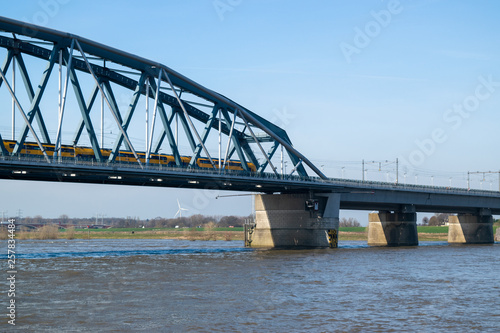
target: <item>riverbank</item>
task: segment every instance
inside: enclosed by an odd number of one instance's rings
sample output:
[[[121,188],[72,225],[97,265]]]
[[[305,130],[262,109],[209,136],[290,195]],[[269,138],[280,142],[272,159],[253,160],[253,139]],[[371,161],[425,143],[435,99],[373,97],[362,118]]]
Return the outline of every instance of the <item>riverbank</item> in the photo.
[[[339,241],[347,241],[345,240],[354,241],[368,241],[368,232],[351,232],[339,231]],[[419,232],[418,237],[419,241],[447,241],[448,237],[448,233],[424,233]]]
[[[58,230],[56,226],[48,226],[34,231],[16,231],[16,239],[171,239],[190,240],[194,241],[199,240],[218,240],[229,241],[233,240],[244,241],[244,233],[243,228],[123,228],[101,229],[77,229],[71,228]],[[448,227],[431,227],[427,226],[423,227],[418,226],[418,231],[419,241],[446,241],[448,236]],[[367,241],[368,235],[367,228],[363,227],[358,227],[354,228],[340,228],[339,233],[339,241]],[[7,239],[2,233],[0,239]]]
[[[417,228],[419,241],[446,241],[448,237],[448,227],[424,226],[418,226]],[[353,241],[367,241],[368,237],[368,228],[364,227],[357,227],[343,228],[341,227],[339,231],[339,241],[344,241],[348,240]]]
[[[34,231],[16,231],[16,239],[23,240],[36,239],[40,240],[49,239],[142,239],[168,239],[195,240],[223,240],[227,241],[234,240],[244,240],[244,233],[243,228],[146,228],[123,228],[101,229],[76,229],[72,228],[64,229],[59,229],[55,226],[46,226]],[[0,239],[7,239],[7,235],[3,231],[0,235]]]

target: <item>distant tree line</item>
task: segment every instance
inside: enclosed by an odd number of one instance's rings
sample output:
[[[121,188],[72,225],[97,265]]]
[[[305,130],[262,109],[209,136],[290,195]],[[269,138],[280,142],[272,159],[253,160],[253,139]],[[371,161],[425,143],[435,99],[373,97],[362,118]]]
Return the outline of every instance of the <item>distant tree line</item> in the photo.
[[[421,224],[419,225],[424,226],[439,226],[446,225],[446,223],[448,223],[450,214],[439,213],[441,214],[437,213],[433,215],[435,216],[429,217],[431,218],[425,217],[423,218]],[[495,226],[500,226],[500,219],[496,219],[494,223]]]
[[[83,226],[104,225],[119,228],[139,228],[144,226],[146,228],[173,228],[177,226],[181,228],[184,227],[195,227],[209,225],[217,227],[227,227],[231,226],[238,227],[242,227],[246,221],[252,218],[252,216],[243,217],[241,216],[206,216],[199,214],[187,217],[169,218],[158,217],[144,220],[137,217],[133,217],[129,216],[125,218],[106,217],[90,218],[72,218],[67,215],[62,215],[57,218],[44,218],[39,215],[32,217],[16,218],[17,223],[42,225],[43,224],[51,224],[77,226]]]
[[[441,214],[436,213],[435,215],[430,218],[426,217],[425,216],[422,220],[421,226],[440,226],[444,225],[448,222],[449,218],[449,214],[439,213]]]
[[[170,218],[163,218],[159,217],[149,220],[144,223],[145,227],[164,228],[162,227],[172,228],[177,226],[182,227],[189,227],[189,228],[208,225],[213,225],[216,227],[228,227],[232,226],[237,227],[242,227],[245,223],[245,221],[249,220],[251,216],[246,217],[236,216],[225,216],[221,217],[213,216],[205,216],[200,214],[196,214],[188,217]]]
[[[247,220],[252,220],[252,216],[207,216],[198,214],[187,217],[170,218],[156,217],[157,218],[143,220],[138,217],[134,217],[118,218],[114,217],[94,218],[72,218],[64,214],[57,218],[44,218],[39,215],[32,217],[16,218],[18,223],[29,224],[51,224],[81,226],[94,225],[105,225],[120,228],[137,228],[143,226],[147,228],[173,228],[177,226],[181,228],[186,227],[194,227],[203,226],[212,223],[217,227],[227,227],[231,226],[238,227],[242,227]],[[438,226],[445,225],[448,221],[449,215],[441,213],[430,217],[424,217],[420,225],[425,226]],[[360,227],[361,225],[356,218],[341,218],[339,222],[339,227]],[[494,225],[500,225],[500,220],[496,220]]]
[[[354,218],[341,218],[339,222],[339,227],[359,227],[362,225]]]

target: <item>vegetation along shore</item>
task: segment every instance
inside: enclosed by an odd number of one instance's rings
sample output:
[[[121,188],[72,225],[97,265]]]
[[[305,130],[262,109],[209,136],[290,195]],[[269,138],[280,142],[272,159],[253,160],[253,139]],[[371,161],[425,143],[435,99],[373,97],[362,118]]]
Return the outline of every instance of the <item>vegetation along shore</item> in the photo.
[[[242,227],[216,227],[210,226],[190,228],[120,228],[98,229],[82,229],[71,227],[65,229],[61,229],[53,225],[51,226],[45,226],[34,231],[25,231],[27,230],[16,231],[16,238],[21,240],[32,239],[138,239],[173,239],[190,240],[194,241],[199,240],[221,240],[225,241],[238,240],[244,241],[244,232]],[[418,226],[419,241],[447,241],[448,227],[444,226],[439,227],[433,226]],[[364,227],[341,227],[339,231],[339,241],[347,240],[366,241],[368,233],[368,228]],[[0,232],[0,239],[7,239],[7,233],[5,229]],[[495,226],[495,231],[499,227]]]

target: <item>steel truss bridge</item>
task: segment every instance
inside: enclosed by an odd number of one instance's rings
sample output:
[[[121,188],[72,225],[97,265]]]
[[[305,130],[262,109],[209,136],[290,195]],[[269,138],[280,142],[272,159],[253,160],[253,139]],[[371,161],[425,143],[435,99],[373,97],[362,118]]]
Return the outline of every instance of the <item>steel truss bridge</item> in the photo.
[[[301,153],[295,148],[285,130],[228,98],[197,83],[166,66],[75,35],[0,17],[0,58],[4,59],[0,66],[0,179],[14,179],[213,189],[273,193],[336,192],[342,194],[341,208],[358,209],[394,209],[403,204],[413,204],[421,211],[473,212],[478,208],[490,208],[494,214],[500,214],[500,194],[494,192],[333,179],[329,179]],[[74,151],[81,146],[91,152],[90,158],[84,159],[64,154],[68,146]],[[174,161],[167,165],[153,163],[153,156],[168,155]],[[132,157],[125,164],[120,156],[125,152]],[[292,166],[287,175],[283,169],[283,162]],[[229,170],[231,163],[236,163],[242,170]],[[206,161],[205,166],[200,168],[199,159]],[[26,146],[29,142],[32,147],[29,153]]]
[[[9,153],[2,138],[0,148],[2,156],[16,156],[20,154],[24,143],[29,139],[37,144],[46,162],[50,163],[61,157],[61,148],[63,141],[71,146],[89,145],[97,162],[114,163],[121,149],[131,152],[140,169],[149,163],[150,155],[159,153],[162,148],[173,156],[177,167],[185,166],[180,156],[189,156],[188,168],[194,168],[199,157],[208,158],[213,169],[224,169],[229,160],[238,160],[245,171],[250,172],[249,164],[253,164],[261,175],[267,170],[277,175],[279,169],[271,162],[278,149],[285,150],[293,166],[292,171],[301,176],[308,176],[304,164],[322,178],[326,178],[310,161],[293,147],[286,131],[220,94],[210,90],[163,65],[77,36],[0,17],[0,47],[6,51],[5,59],[0,69],[0,86],[7,90],[12,99],[12,140],[16,140],[15,149]],[[105,148],[103,116],[104,108],[112,116],[115,133],[109,157],[104,157],[101,150]],[[131,125],[137,123],[141,99],[146,110],[146,143],[139,148],[132,138],[138,130]],[[55,115],[57,110],[56,133],[51,136],[47,128],[47,114]],[[206,145],[212,133],[212,139],[218,140],[218,157],[214,158]],[[101,136],[99,141],[95,117],[101,96]],[[130,95],[125,110],[120,107],[116,95]],[[25,92],[15,88],[16,75],[20,75],[24,84]],[[16,112],[21,114],[22,127],[16,132],[15,122]],[[46,150],[45,144],[55,144],[53,155]],[[63,130],[73,130],[72,136],[63,137]],[[180,146],[184,143],[189,146],[189,151],[182,152]],[[2,121],[5,125],[8,113],[4,108]],[[38,85],[33,86],[33,77],[41,77]],[[185,136],[179,140],[179,122]],[[138,156],[140,149],[145,155],[145,161]],[[68,91],[70,86],[74,92],[72,97]],[[75,121],[75,113],[79,113],[79,119]],[[50,83],[57,84],[51,91]],[[37,64],[30,69],[28,63]],[[39,126],[37,132],[34,122]]]

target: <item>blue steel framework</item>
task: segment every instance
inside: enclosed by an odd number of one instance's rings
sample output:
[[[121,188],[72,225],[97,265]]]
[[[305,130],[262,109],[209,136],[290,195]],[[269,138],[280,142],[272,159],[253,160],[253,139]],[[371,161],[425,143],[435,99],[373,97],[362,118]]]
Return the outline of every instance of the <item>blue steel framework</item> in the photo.
[[[133,118],[137,113],[139,100],[143,95],[148,106],[150,100],[154,100],[152,119],[146,122],[146,165],[151,154],[159,152],[162,147],[168,146],[168,154],[174,155],[176,166],[181,167],[181,156],[178,144],[177,130],[172,129],[174,119],[180,121],[192,152],[189,165],[193,167],[199,157],[207,158],[215,169],[223,169],[227,160],[238,160],[246,171],[250,171],[247,163],[254,163],[259,174],[266,172],[278,174],[278,168],[273,165],[272,160],[279,148],[286,150],[293,167],[290,173],[296,172],[303,177],[307,177],[306,165],[321,178],[326,179],[322,172],[293,147],[286,131],[222,95],[208,89],[161,64],[70,34],[0,17],[0,47],[6,49],[7,54],[0,68],[0,88],[7,89],[12,99],[13,109],[19,110],[24,122],[22,130],[18,132],[14,150],[9,154],[0,133],[0,156],[18,155],[29,134],[38,145],[47,162],[52,162],[44,148],[44,144],[55,144],[55,151],[52,160],[61,155],[61,136],[68,93],[68,85],[72,87],[82,118],[76,127],[71,146],[78,146],[84,129],[97,162],[114,162],[120,149],[132,152],[139,166],[143,167],[129,134],[129,127]],[[107,161],[102,155],[103,144],[102,133],[100,144],[90,115],[99,94],[110,111],[118,131]],[[59,113],[56,137],[51,138],[39,103],[47,92],[49,79],[59,67]],[[14,72],[16,63],[29,99],[29,106],[22,105],[13,84],[15,73],[10,83],[6,71]],[[32,82],[32,77],[39,74],[28,70],[25,59],[32,57],[46,61],[45,69],[40,68],[42,73],[40,83],[35,87]],[[128,89],[133,94],[125,114],[119,108],[113,86]],[[207,138],[215,130],[219,137],[219,159],[212,158],[207,147]],[[82,76],[94,85],[89,98],[84,98]],[[157,114],[162,125],[160,134],[153,138]],[[225,153],[221,155],[221,135],[225,135],[227,143]],[[66,68],[66,81],[62,74],[62,69]],[[38,131],[33,126],[36,119]],[[271,147],[265,150],[264,144]],[[200,124],[203,130],[199,132]]]
[[[13,179],[172,187],[215,189],[272,193],[339,193],[341,209],[400,210],[402,205],[413,205],[418,212],[478,213],[480,209],[487,209],[493,214],[500,214],[500,192],[348,180],[328,179],[306,158],[293,147],[287,133],[282,129],[225,97],[198,84],[163,65],[72,35],[0,17],[0,49],[7,54],[0,68],[0,92],[12,99],[12,110],[20,113],[24,122],[15,139],[13,123],[13,140],[17,143],[10,154],[0,133],[0,179]],[[84,129],[95,158],[92,162],[62,159],[62,132],[69,85],[73,88],[75,101],[80,112],[71,141],[72,147],[81,145]],[[140,160],[130,136],[132,129],[131,124],[141,98],[146,101],[148,111],[150,99],[155,101],[150,125],[147,120],[145,159],[145,166]],[[108,158],[100,153],[104,147],[101,115],[101,144],[96,134],[90,113],[101,95],[101,113],[106,103],[118,130]],[[58,113],[56,138],[51,138],[46,122],[50,110],[42,111],[42,101],[45,94],[54,97],[48,86],[51,76],[59,66]],[[191,152],[189,166],[193,166],[200,156],[209,159],[213,167],[208,169],[186,168],[182,165],[177,132],[172,129],[173,121],[178,118],[184,130]],[[290,175],[279,175],[271,160],[280,147],[285,150],[294,166]],[[175,160],[176,167],[148,164],[148,156],[166,146]],[[214,131],[219,133],[219,168],[211,157],[206,145],[209,134]],[[28,139],[36,141],[45,160],[30,155],[21,157],[22,144]],[[115,93],[119,87],[132,94],[126,112],[121,112]],[[238,159],[247,172],[220,171],[228,159]],[[118,152],[124,149],[130,151],[135,157],[136,163],[121,164],[116,160]],[[27,64],[34,59],[44,62],[46,67],[29,71]],[[163,127],[153,143],[155,123],[157,114]],[[17,67],[25,88],[16,90],[15,80]],[[50,157],[44,149],[47,144],[54,144],[54,157]],[[225,154],[221,154],[221,135],[227,136]],[[308,177],[304,164],[320,177]],[[41,73],[39,85],[34,86],[31,79]],[[249,172],[247,162],[255,164],[257,172]],[[0,117],[4,121],[7,107],[3,105]],[[62,68],[66,68],[66,80],[63,79]],[[84,90],[90,90],[90,95],[86,100]],[[202,130],[199,135],[193,119]],[[9,83],[7,73],[13,75]],[[264,144],[268,145],[268,152],[264,151]],[[33,127],[36,120],[38,131]]]

